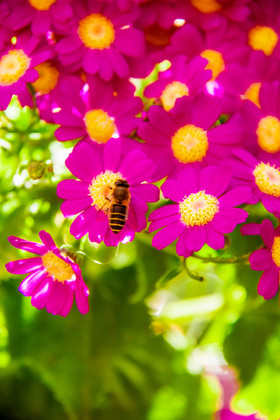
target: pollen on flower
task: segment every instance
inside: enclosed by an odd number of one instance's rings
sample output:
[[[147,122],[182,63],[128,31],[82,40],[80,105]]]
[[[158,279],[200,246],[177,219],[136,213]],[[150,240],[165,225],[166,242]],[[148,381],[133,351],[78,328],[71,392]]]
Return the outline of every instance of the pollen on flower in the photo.
[[[49,10],[50,8],[57,0],[28,0],[31,6],[38,10],[43,11]]]
[[[160,98],[164,109],[167,111],[171,110],[174,106],[177,99],[189,95],[189,91],[188,87],[183,83],[178,81],[174,81],[170,83],[169,83],[162,92]]]
[[[266,164],[262,162],[255,166],[253,173],[255,180],[256,184],[260,190],[263,193],[277,197],[280,197],[280,169],[270,165],[269,163]]]
[[[81,40],[85,46],[91,49],[97,49],[102,50],[110,47],[115,39],[115,31],[113,23],[106,17],[98,13],[94,13],[80,20],[78,30],[78,34]]]
[[[181,216],[181,222],[188,226],[202,226],[207,224],[212,221],[215,215],[219,210],[219,204],[218,200],[215,196],[208,194],[207,195],[204,190],[196,193],[192,193],[184,198],[179,204],[179,212]]]
[[[274,116],[268,115],[260,120],[256,131],[258,143],[261,149],[269,153],[275,153],[280,151],[280,122],[278,118]]]
[[[259,95],[261,84],[260,82],[254,82],[256,83],[252,83],[246,90],[242,96],[241,94],[241,99],[245,100],[249,100],[255,104],[256,106],[260,108]]]
[[[106,143],[113,135],[117,129],[113,119],[107,114],[107,112],[101,109],[94,109],[96,110],[91,110],[86,113],[84,117],[84,120],[87,132],[91,139],[96,141],[99,143]]]
[[[276,266],[280,268],[280,237],[278,236],[277,235],[274,239],[274,240],[271,251],[272,253],[272,258]]]
[[[91,196],[93,203],[97,210],[102,210],[105,214],[108,210],[110,205],[110,196],[112,192],[112,189],[115,183],[119,179],[125,179],[120,172],[115,173],[109,170],[105,170],[107,171],[101,173],[94,178],[93,179],[91,184],[89,187],[89,195]]]
[[[43,265],[46,269],[49,275],[53,277],[53,279],[63,283],[64,281],[75,280],[76,276],[71,266],[71,264],[67,263],[52,252],[48,251],[47,253],[42,256],[42,261]]]
[[[207,133],[201,128],[191,124],[187,124],[176,131],[171,140],[171,147],[174,155],[177,160],[182,163],[191,163],[204,160],[202,159],[207,155],[208,145],[209,147]]]
[[[25,54],[23,50],[18,49],[11,50],[1,58],[0,63],[0,86],[8,86],[13,84],[19,80],[25,73],[28,69],[31,61],[29,57]]]
[[[39,76],[38,78],[32,85],[36,92],[40,93],[41,94],[47,94],[53,90],[56,86],[58,81],[59,75],[59,73],[57,69],[48,62],[44,62],[36,66],[35,69],[38,72]]]
[[[273,52],[278,42],[278,36],[276,32],[270,27],[264,26],[255,26],[249,31],[248,38],[248,42],[249,46],[253,48],[255,50],[262,50],[265,55],[270,56]]]
[[[191,4],[200,11],[204,13],[212,13],[217,11],[221,9],[222,5],[217,2],[217,0],[191,0]]]
[[[215,50],[209,49],[207,49],[202,52],[201,52],[200,56],[208,60],[208,62],[206,66],[205,67],[206,70],[211,70],[212,72],[212,79],[210,80],[215,80],[219,75],[225,69],[225,65],[223,57],[221,53]]]

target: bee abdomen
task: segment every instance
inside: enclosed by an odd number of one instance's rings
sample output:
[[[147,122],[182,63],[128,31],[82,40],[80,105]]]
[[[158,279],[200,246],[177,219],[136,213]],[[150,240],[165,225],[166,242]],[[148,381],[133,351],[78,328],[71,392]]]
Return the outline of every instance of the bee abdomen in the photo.
[[[118,204],[114,204],[110,212],[109,217],[109,224],[112,231],[116,234],[120,232],[123,228],[125,224],[127,215],[127,206]]]

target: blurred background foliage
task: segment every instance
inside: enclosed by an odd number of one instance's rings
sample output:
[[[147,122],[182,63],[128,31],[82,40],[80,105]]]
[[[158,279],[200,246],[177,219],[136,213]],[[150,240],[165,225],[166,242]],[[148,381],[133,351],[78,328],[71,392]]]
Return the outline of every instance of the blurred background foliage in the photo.
[[[62,179],[70,176],[64,162],[74,145],[58,143],[53,136],[55,127],[40,120],[35,110],[22,109],[14,99],[9,108],[0,114],[0,178],[1,192],[0,233],[1,259],[0,354],[0,419],[107,420],[111,419],[158,420],[209,420],[220,407],[221,389],[213,373],[227,363],[234,367],[240,382],[240,389],[233,399],[233,408],[247,414],[258,411],[266,418],[276,420],[280,418],[280,311],[277,297],[267,302],[257,295],[257,284],[260,273],[251,271],[246,256],[260,245],[256,237],[242,237],[238,230],[228,236],[226,249],[216,252],[205,246],[199,254],[184,261],[177,257],[173,245],[160,252],[151,247],[151,236],[146,232],[137,235],[134,241],[116,249],[88,243],[87,239],[77,241],[69,234],[70,221],[64,219],[59,209],[61,202],[56,195],[56,185]],[[82,316],[74,306],[66,319],[34,309],[30,304],[30,298],[23,297],[17,290],[21,279],[6,272],[4,263],[30,255],[9,246],[6,237],[12,235],[38,241],[38,232],[42,229],[49,231],[59,246],[63,244],[67,251],[77,252],[85,281],[91,290],[89,315]],[[250,220],[259,222],[265,217],[270,217],[261,206],[250,206]]]

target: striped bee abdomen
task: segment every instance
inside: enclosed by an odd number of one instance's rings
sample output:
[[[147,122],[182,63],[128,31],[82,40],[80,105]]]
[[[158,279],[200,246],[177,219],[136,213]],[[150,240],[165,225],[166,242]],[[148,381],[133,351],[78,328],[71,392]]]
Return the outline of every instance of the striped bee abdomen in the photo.
[[[127,216],[127,209],[128,209],[126,205],[118,204],[113,204],[110,210],[109,215],[109,225],[113,233],[117,234],[118,233],[122,230],[125,224]]]

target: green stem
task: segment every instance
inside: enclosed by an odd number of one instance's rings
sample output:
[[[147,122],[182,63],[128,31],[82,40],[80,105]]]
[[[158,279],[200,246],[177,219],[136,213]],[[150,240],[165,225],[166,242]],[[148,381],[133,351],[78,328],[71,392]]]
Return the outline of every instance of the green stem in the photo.
[[[237,264],[244,263],[248,262],[248,258],[250,254],[246,254],[238,257],[231,257],[227,258],[215,257],[204,257],[194,253],[194,254],[191,255],[191,257],[198,259],[206,263],[210,262],[220,264]]]
[[[185,270],[188,276],[193,279],[201,282],[205,279],[197,273],[191,272],[187,264],[187,258],[184,258],[183,262]]]

